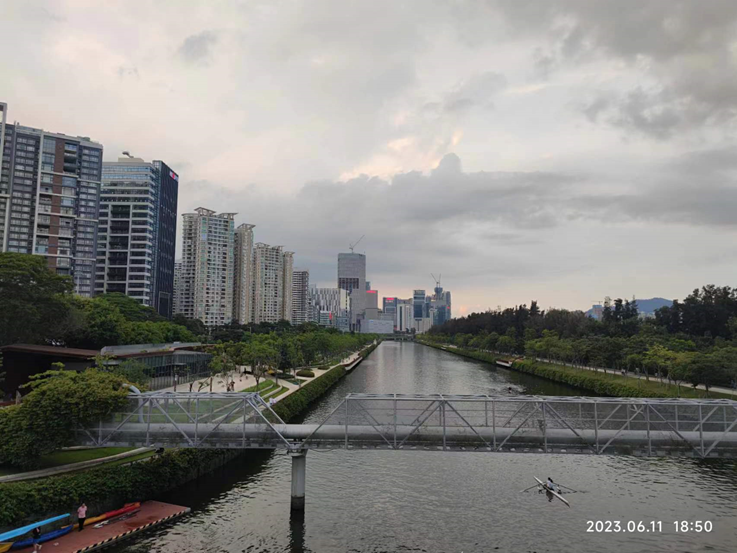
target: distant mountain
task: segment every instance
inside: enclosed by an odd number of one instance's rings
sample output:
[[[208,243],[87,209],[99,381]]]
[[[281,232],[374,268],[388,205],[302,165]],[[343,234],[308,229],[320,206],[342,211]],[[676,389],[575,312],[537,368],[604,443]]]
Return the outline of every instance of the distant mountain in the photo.
[[[650,299],[637,299],[638,311],[641,313],[654,314],[656,310],[662,307],[670,307],[674,301],[668,299],[660,298],[652,298]]]
[[[654,315],[656,310],[662,307],[669,307],[673,304],[672,300],[661,298],[642,299],[636,298],[639,313],[647,315]],[[589,316],[593,316],[593,309],[589,309],[585,314]]]

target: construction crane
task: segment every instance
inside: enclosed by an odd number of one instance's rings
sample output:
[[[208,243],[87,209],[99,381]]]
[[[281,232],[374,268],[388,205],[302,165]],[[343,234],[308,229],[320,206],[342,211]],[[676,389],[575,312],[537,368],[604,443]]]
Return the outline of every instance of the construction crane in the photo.
[[[441,283],[441,278],[442,276],[441,273],[437,279],[434,275],[434,274],[430,273],[432,277],[436,284],[435,291],[436,296],[442,292],[442,289],[440,285]]]
[[[349,248],[351,251],[351,253],[354,253],[354,249],[356,245],[357,246],[365,236],[366,235],[362,235],[355,243],[351,244],[349,244]]]

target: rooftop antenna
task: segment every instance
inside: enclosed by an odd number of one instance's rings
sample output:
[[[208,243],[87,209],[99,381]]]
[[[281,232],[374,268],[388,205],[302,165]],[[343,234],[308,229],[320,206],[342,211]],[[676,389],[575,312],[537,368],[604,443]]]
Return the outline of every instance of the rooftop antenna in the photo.
[[[357,246],[365,236],[366,235],[362,235],[355,243],[349,244],[349,248],[351,251],[351,253],[354,253],[354,249],[356,245]]]

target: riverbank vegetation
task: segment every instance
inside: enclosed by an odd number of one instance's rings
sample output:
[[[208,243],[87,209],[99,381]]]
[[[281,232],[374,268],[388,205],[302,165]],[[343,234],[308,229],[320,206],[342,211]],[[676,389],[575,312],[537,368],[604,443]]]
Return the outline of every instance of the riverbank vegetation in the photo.
[[[636,301],[618,299],[605,301],[601,322],[581,312],[556,309],[541,311],[534,300],[530,305],[472,314],[432,328],[425,340],[483,351],[495,351],[512,356],[518,355],[577,367],[584,366],[642,374],[647,380],[652,376],[663,377],[679,390],[683,384],[702,385],[708,390],[712,386],[732,387],[737,379],[737,289],[710,285],[696,290],[682,302],[674,301],[672,306],[659,309],[653,318],[640,318]]]

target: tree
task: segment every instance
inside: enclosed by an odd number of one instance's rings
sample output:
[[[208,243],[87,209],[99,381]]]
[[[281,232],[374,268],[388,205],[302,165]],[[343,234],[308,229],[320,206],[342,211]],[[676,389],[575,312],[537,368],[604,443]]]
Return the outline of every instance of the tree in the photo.
[[[514,339],[510,337],[505,335],[500,338],[497,343],[497,347],[501,352],[506,353],[513,353],[516,343]]]
[[[696,356],[691,364],[689,374],[689,379],[693,386],[703,385],[708,397],[709,388],[727,377],[727,372],[717,356],[710,354],[705,355],[700,355]]]
[[[182,314],[175,314],[172,319],[172,323],[184,327],[197,337],[206,337],[208,333],[207,328],[201,320],[197,319],[188,319]]]
[[[121,377],[92,368],[82,372],[70,371],[50,371],[34,376],[30,384],[31,392],[26,395],[22,404],[0,410],[0,434],[3,438],[0,442],[0,464],[10,464],[29,468],[36,465],[39,457],[72,443],[77,427],[90,424],[127,405],[127,391],[122,385]]]
[[[8,252],[0,254],[0,346],[18,343],[40,344],[58,339],[73,321],[73,317],[70,313],[70,304],[73,285],[71,278],[59,275],[49,270],[46,261],[43,257]]]
[[[134,322],[144,322],[148,321],[155,322],[162,322],[168,320],[159,314],[151,307],[143,305],[135,299],[122,293],[107,293],[95,297],[99,301],[105,301],[118,308],[126,320]]]
[[[285,337],[280,340],[280,368],[288,370],[292,374],[302,361],[302,355],[296,339],[292,337]]]

